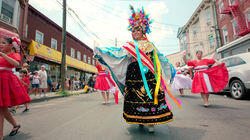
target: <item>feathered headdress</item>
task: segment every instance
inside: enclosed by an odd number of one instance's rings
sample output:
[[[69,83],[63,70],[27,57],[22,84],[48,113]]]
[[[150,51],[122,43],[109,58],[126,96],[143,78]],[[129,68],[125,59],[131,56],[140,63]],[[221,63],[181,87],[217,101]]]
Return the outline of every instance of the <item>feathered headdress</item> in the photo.
[[[143,6],[141,10],[139,8],[136,13],[134,9],[130,4],[130,9],[132,14],[130,18],[129,19],[129,23],[128,30],[131,31],[136,27],[139,26],[141,27],[144,34],[148,34],[152,31],[150,29],[150,25],[153,21],[149,18],[149,15],[145,13]]]

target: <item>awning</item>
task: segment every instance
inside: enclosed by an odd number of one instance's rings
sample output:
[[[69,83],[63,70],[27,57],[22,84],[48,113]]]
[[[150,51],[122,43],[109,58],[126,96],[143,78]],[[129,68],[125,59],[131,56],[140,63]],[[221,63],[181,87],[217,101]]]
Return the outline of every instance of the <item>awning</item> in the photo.
[[[44,45],[32,40],[28,48],[29,52],[29,55],[34,56],[36,56],[50,61],[55,62],[60,64],[61,62],[62,53]],[[66,65],[71,67],[86,71],[96,73],[98,72],[95,66],[88,64],[84,62],[71,57],[67,55],[66,56]]]

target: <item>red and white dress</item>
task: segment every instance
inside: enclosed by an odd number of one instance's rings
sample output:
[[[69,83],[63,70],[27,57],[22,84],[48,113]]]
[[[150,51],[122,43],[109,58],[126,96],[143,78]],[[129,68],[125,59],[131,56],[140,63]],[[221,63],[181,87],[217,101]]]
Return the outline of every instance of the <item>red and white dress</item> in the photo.
[[[174,90],[185,89],[191,89],[192,87],[192,79],[188,76],[184,76],[186,75],[182,74],[182,70],[181,67],[178,67],[176,70],[176,74],[173,81],[172,87]]]
[[[209,65],[213,65],[215,62],[215,60],[213,59],[202,59],[201,61],[193,60],[195,61],[190,61],[186,64],[189,66],[193,66],[196,72],[195,73],[193,79],[192,87],[191,92],[194,93],[203,93],[218,92],[224,89],[227,84],[228,80],[228,72],[226,67],[224,63],[223,62],[221,66],[215,66],[211,68],[209,68]]]
[[[7,60],[2,57],[0,57],[0,107],[8,107],[15,106],[30,102],[31,100],[27,93],[27,91],[17,76],[12,73],[12,69],[14,68]],[[20,54],[16,53],[12,53],[8,54],[8,56],[19,62],[21,62],[21,59]]]
[[[97,76],[95,84],[94,89],[98,89],[98,90],[107,92],[114,93],[115,91],[115,84],[113,80],[111,78],[110,74],[107,72],[106,74],[106,70],[99,65],[96,66],[96,67],[98,71],[99,75]]]

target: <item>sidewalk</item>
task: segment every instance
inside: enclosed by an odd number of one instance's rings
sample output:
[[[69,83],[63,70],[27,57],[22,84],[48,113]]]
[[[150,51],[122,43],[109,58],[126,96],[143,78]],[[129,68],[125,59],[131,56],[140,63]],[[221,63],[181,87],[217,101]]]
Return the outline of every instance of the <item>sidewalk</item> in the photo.
[[[83,94],[84,92],[84,91],[82,88],[81,90],[73,91],[67,91],[71,94],[65,95],[55,94],[58,92],[48,92],[47,91],[46,96],[45,98],[43,92],[41,98],[39,92],[36,97],[34,94],[31,94],[30,96],[32,104],[33,103],[38,102],[47,101],[51,99],[62,98],[62,97],[66,97],[74,95]]]

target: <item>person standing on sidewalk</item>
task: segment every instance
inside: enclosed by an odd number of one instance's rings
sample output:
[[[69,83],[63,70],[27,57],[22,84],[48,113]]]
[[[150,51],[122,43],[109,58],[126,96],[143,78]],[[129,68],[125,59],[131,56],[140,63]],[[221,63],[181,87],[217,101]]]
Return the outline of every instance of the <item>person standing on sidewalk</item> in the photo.
[[[40,92],[39,90],[40,94],[41,97],[42,94],[42,90],[44,93],[44,97],[46,97],[47,87],[48,89],[47,80],[47,73],[45,69],[45,67],[43,64],[41,67],[41,70],[38,71],[38,74],[40,78],[40,83],[39,88]]]
[[[224,89],[228,82],[228,72],[226,67],[224,63],[221,63],[214,59],[204,59],[202,58],[203,54],[203,52],[199,50],[196,52],[197,60],[189,61],[187,61],[186,56],[186,52],[184,52],[184,60],[187,65],[193,67],[195,70],[196,71],[193,78],[191,93],[200,93],[202,98],[204,102],[204,107],[206,107],[210,106],[210,104],[208,100],[209,98],[209,93],[213,93],[212,92],[216,93]],[[211,66],[216,63],[218,65],[210,68],[209,67]]]
[[[13,125],[13,128],[9,136],[13,136],[16,135],[21,126],[16,121],[13,117],[7,107],[11,107],[19,105],[30,102],[31,100],[25,90],[25,89],[22,84],[18,77],[12,73],[12,69],[19,66],[20,62],[21,62],[21,58],[20,54],[15,52],[16,50],[20,49],[20,41],[16,38],[11,38],[5,37],[0,39],[0,140],[3,140],[3,133],[4,119],[5,119]]]
[[[32,80],[31,84],[32,82],[32,92],[34,92],[35,96],[36,96],[39,89],[40,79],[40,78],[37,71],[35,71],[33,75],[31,75]]]

